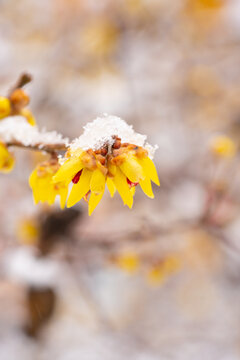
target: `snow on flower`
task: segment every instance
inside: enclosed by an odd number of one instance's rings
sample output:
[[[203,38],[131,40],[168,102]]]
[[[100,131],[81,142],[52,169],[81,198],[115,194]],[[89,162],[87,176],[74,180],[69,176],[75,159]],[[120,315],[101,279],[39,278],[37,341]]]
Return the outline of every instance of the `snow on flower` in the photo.
[[[91,149],[95,151],[103,147],[106,143],[112,147],[114,140],[113,136],[116,135],[120,138],[123,143],[128,143],[133,144],[144,147],[148,152],[150,158],[153,158],[155,150],[159,147],[156,144],[154,147],[147,143],[146,142],[147,136],[135,132],[132,126],[127,124],[125,121],[118,117],[105,114],[104,113],[104,117],[99,117],[93,121],[87,124],[84,128],[84,133],[78,138],[74,140],[70,146],[71,151],[73,152],[78,149],[86,150]]]

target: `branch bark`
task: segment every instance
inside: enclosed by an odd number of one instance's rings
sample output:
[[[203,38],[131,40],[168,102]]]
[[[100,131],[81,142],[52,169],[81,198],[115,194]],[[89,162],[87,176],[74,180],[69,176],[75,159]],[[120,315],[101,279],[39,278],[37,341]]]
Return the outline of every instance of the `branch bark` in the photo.
[[[16,141],[12,141],[5,144],[8,147],[17,147],[25,149],[27,149],[35,151],[44,151],[52,154],[58,151],[63,151],[67,150],[67,146],[66,145],[62,143],[50,144],[42,144],[42,143],[31,145],[26,145],[20,142]]]

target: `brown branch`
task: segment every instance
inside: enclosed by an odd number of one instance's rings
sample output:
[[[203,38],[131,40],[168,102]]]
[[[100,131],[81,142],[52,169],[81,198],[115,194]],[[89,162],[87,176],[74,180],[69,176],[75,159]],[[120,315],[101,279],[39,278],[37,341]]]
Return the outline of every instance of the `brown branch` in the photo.
[[[21,74],[15,85],[11,88],[9,92],[9,97],[14,90],[24,87],[27,84],[32,81],[32,77],[31,75],[27,73],[23,73],[22,76]]]
[[[66,145],[62,143],[50,144],[42,144],[42,143],[31,145],[25,145],[22,143],[18,141],[12,141],[5,144],[8,147],[20,147],[20,148],[32,150],[37,151],[42,151],[53,154],[54,153],[58,151],[63,151],[67,150],[67,146]]]

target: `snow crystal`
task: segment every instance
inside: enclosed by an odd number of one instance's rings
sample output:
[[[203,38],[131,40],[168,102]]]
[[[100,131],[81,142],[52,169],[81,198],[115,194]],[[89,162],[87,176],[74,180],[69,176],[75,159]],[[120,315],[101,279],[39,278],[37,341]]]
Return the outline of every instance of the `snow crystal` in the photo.
[[[132,126],[127,124],[125,121],[118,117],[105,114],[103,117],[99,117],[84,127],[84,131],[82,135],[78,138],[74,140],[70,146],[71,150],[75,150],[79,148],[85,150],[90,149],[96,150],[102,147],[104,144],[113,145],[114,142],[113,135],[120,137],[123,143],[127,142],[128,143],[144,147],[148,152],[150,157],[153,159],[154,153],[158,146],[156,144],[154,147],[147,143],[146,142],[147,136],[139,134],[134,131]]]
[[[57,133],[56,131],[48,132],[44,129],[40,131],[37,126],[32,126],[28,123],[24,117],[20,116],[12,116],[0,121],[0,140],[6,143],[16,142],[20,142],[26,146],[32,146],[40,144],[42,145],[47,144],[63,144],[68,145],[68,139],[62,137],[62,135]]]

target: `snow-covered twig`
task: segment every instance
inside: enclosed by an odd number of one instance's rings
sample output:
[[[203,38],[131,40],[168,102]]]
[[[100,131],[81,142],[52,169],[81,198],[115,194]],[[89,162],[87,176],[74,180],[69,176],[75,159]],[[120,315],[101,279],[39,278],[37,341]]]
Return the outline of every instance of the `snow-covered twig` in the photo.
[[[42,130],[40,131],[37,126],[32,126],[27,123],[26,119],[20,116],[13,116],[5,119],[0,122],[0,141],[4,142],[8,147],[13,146],[35,150],[39,150],[48,152],[52,153],[56,151],[66,150],[68,143],[68,139],[63,137],[55,131],[49,132]]]

